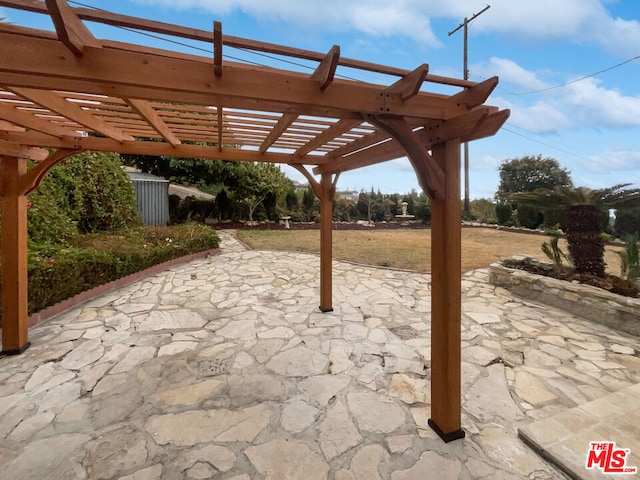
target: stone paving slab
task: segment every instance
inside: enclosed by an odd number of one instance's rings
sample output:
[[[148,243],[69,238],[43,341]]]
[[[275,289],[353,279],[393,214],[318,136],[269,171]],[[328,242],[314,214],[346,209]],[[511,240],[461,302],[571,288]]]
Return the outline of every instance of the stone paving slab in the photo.
[[[467,437],[445,445],[427,425],[430,411],[430,275],[334,262],[334,313],[319,313],[319,257],[301,253],[248,251],[228,232],[222,231],[222,254],[163,271],[72,309],[30,330],[32,345],[22,356],[0,358],[0,460],[4,479],[224,479],[330,479],[563,479],[565,475],[519,440],[517,430],[640,383],[640,361],[637,339],[587,322],[562,311],[517,299],[505,290],[488,285],[486,270],[471,272],[463,278],[462,361],[463,424]],[[637,417],[622,417],[616,428],[626,437]]]
[[[573,479],[600,479],[611,478],[611,474],[606,474],[600,469],[596,468],[586,469],[586,461],[591,442],[615,442],[616,448],[629,450],[626,456],[626,466],[640,468],[640,403],[637,399],[640,395],[640,384],[636,384],[546,419],[519,428],[519,436],[540,454],[558,466]]]

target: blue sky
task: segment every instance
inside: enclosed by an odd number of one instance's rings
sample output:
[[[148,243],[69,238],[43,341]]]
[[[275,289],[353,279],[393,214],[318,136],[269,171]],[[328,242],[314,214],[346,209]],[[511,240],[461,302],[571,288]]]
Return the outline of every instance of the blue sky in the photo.
[[[633,0],[489,0],[491,8],[469,25],[469,79],[479,81],[497,74],[501,82],[487,103],[512,110],[508,124],[494,137],[470,143],[470,198],[492,197],[498,185],[498,167],[503,160],[528,155],[553,157],[570,170],[575,183],[596,189],[624,182],[640,186],[640,59],[629,60],[640,55],[640,2]],[[485,0],[325,0],[321,1],[279,0],[111,0],[107,2],[85,0],[81,3],[131,15],[210,30],[213,20],[221,20],[225,34],[325,52],[338,43],[344,56],[410,69],[427,62],[432,74],[462,77],[463,31],[447,36],[449,32],[488,4]],[[339,189],[371,189],[403,193],[419,186],[407,159],[400,159],[341,175]],[[96,36],[177,48],[165,43],[119,30],[91,26]],[[45,18],[0,8],[0,15],[19,25],[43,27]],[[393,78],[350,70],[339,73],[363,80],[391,85]],[[227,49],[226,54],[262,63],[285,67],[274,60]],[[291,178],[302,179],[297,172],[283,168]],[[450,93],[426,83],[424,89]]]

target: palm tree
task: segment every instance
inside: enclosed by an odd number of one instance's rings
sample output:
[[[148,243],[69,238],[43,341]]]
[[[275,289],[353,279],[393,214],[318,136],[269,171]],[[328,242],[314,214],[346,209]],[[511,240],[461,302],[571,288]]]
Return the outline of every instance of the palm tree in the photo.
[[[508,198],[515,203],[561,211],[563,218],[563,227],[565,231],[570,255],[577,273],[590,274],[601,277],[605,276],[604,248],[605,242],[601,235],[602,231],[602,211],[611,208],[640,206],[640,189],[624,189],[631,184],[619,184],[609,188],[594,190],[584,187],[558,187],[554,189],[538,189],[532,192],[511,194]]]

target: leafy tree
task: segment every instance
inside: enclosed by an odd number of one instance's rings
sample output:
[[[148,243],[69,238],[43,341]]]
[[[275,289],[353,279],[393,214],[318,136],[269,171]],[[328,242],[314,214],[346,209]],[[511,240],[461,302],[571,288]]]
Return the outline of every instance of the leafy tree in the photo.
[[[640,206],[640,189],[624,189],[630,184],[620,184],[609,188],[594,190],[584,187],[558,187],[554,189],[538,189],[533,192],[512,194],[508,199],[523,205],[530,205],[541,209],[548,208],[562,211],[564,219],[563,226],[566,233],[570,256],[577,272],[583,274],[592,274],[600,277],[604,276],[605,265],[604,258],[604,240],[601,234],[603,230],[602,219],[602,209]]]
[[[549,189],[553,189],[557,187],[571,187],[573,183],[570,176],[570,172],[560,166],[557,160],[550,158],[544,158],[540,155],[536,156],[525,156],[521,158],[510,159],[503,162],[499,167],[500,183],[496,195],[496,199],[500,201],[505,201],[510,194],[521,192],[531,192],[539,188]]]
[[[480,222],[485,223],[496,223],[496,206],[490,199],[481,198],[470,201],[470,211],[473,217]]]
[[[355,204],[352,200],[340,197],[339,195],[336,195],[333,206],[334,218],[339,221],[345,221],[350,222],[354,219],[358,217],[358,210]]]
[[[376,194],[373,189],[368,193],[363,189],[359,194],[357,204],[357,208],[361,216],[365,218],[370,222],[374,220],[374,215],[377,209],[378,209],[377,204]]]
[[[145,172],[154,174],[176,183],[197,187],[206,192],[216,194],[223,190],[227,191],[229,198],[243,206],[237,210],[244,209],[248,214],[248,218],[252,221],[257,208],[263,205],[269,217],[274,215],[277,196],[284,193],[289,184],[287,179],[277,166],[260,162],[256,163],[201,159],[189,159],[170,157],[156,157],[137,155],[124,155],[127,164],[138,168]],[[225,205],[224,211],[221,203],[218,207],[220,217],[230,217],[234,209],[232,204]],[[269,193],[276,195],[265,206],[263,204]]]
[[[285,201],[286,207],[289,212],[293,212],[299,208],[299,200],[292,185],[290,185],[288,190],[286,194]]]
[[[318,201],[313,191],[310,187],[304,191],[302,199],[302,208],[308,222],[313,220],[319,210]]]
[[[421,220],[425,223],[429,223],[431,216],[431,208],[429,198],[422,192],[415,200],[414,204],[415,206],[415,211],[416,219]]]
[[[621,238],[627,235],[640,235],[640,208],[619,208],[615,211],[616,215],[614,227],[617,237]]]
[[[253,216],[256,209],[270,194],[276,196],[285,192],[288,186],[288,181],[278,166],[268,163],[263,163],[237,162],[240,167],[237,171],[237,184],[233,191],[233,197],[245,205],[248,210],[249,221],[253,221]]]

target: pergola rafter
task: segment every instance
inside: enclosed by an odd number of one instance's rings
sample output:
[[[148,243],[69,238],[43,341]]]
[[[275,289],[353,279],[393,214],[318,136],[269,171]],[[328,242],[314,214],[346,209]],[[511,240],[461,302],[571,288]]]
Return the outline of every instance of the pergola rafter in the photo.
[[[27,349],[26,198],[52,167],[75,152],[89,150],[146,155],[290,164],[304,174],[321,203],[320,310],[332,311],[332,203],[340,173],[408,155],[419,182],[432,201],[432,417],[429,424],[447,441],[461,437],[460,405],[460,143],[496,134],[510,113],[483,104],[497,85],[497,77],[480,83],[431,75],[425,63],[412,71],[341,57],[338,45],[324,54],[225,35],[219,22],[214,22],[210,32],[85,8],[72,8],[63,0],[0,0],[0,6],[50,15],[56,32],[0,24],[0,194],[2,198],[2,272],[3,352],[16,354]],[[95,38],[86,21],[212,44],[209,57]],[[315,62],[307,73],[224,59],[228,48]],[[340,69],[346,67],[398,77],[388,86],[341,78]],[[424,91],[425,81],[457,88],[453,96]],[[28,170],[27,159],[37,163]]]

